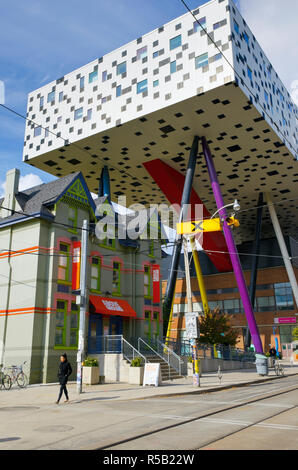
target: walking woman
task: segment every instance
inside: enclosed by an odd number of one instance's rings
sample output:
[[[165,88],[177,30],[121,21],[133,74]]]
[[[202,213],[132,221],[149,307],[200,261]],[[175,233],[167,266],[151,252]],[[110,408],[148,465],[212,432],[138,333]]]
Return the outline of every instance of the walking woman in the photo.
[[[60,386],[60,390],[59,394],[58,399],[55,404],[59,404],[59,402],[62,396],[63,392],[64,392],[66,398],[65,402],[69,402],[68,392],[66,386],[68,379],[72,372],[72,369],[70,363],[68,362],[66,353],[64,353],[60,358],[60,363],[58,371],[58,375]]]

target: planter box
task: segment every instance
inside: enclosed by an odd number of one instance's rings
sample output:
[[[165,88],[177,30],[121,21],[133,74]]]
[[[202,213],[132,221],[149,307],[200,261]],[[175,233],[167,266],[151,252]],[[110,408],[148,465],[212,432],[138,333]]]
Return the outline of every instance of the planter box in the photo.
[[[143,383],[144,371],[144,367],[131,367],[130,365],[129,370],[129,384],[142,385]]]
[[[83,370],[82,379],[83,384],[91,385],[100,383],[99,382],[99,367],[89,367],[83,366]]]

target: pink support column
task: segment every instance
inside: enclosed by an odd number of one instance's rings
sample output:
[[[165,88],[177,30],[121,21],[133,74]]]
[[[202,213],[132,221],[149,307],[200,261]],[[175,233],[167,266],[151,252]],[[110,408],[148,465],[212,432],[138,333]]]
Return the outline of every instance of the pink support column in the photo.
[[[242,269],[232,232],[226,221],[227,215],[226,209],[224,207],[224,203],[213,160],[211,153],[205,138],[204,136],[202,139],[203,150],[215,200],[220,217],[223,222],[223,231],[237,283],[244,310],[254,346],[257,353],[263,354],[263,349],[257,325],[255,320],[253,308],[249,296]]]

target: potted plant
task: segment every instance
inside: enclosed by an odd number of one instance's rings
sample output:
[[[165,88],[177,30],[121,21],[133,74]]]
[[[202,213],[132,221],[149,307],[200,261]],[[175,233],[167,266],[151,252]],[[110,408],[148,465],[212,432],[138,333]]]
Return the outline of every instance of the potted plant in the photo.
[[[98,384],[99,382],[99,364],[97,359],[95,358],[87,357],[84,361],[82,365],[83,365],[83,369],[82,382],[85,384],[89,385]]]
[[[144,370],[144,366],[142,365],[142,361],[141,357],[135,357],[131,362],[129,369],[129,382],[130,384],[141,385],[143,384]]]

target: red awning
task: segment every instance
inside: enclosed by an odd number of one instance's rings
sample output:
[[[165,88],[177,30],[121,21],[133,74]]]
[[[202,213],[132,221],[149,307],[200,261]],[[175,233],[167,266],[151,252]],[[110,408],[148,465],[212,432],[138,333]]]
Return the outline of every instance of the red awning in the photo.
[[[89,296],[90,310],[91,313],[95,313],[109,315],[116,315],[126,317],[131,317],[136,318],[136,313],[127,301],[120,299],[107,298],[99,296],[91,295],[93,296]]]

